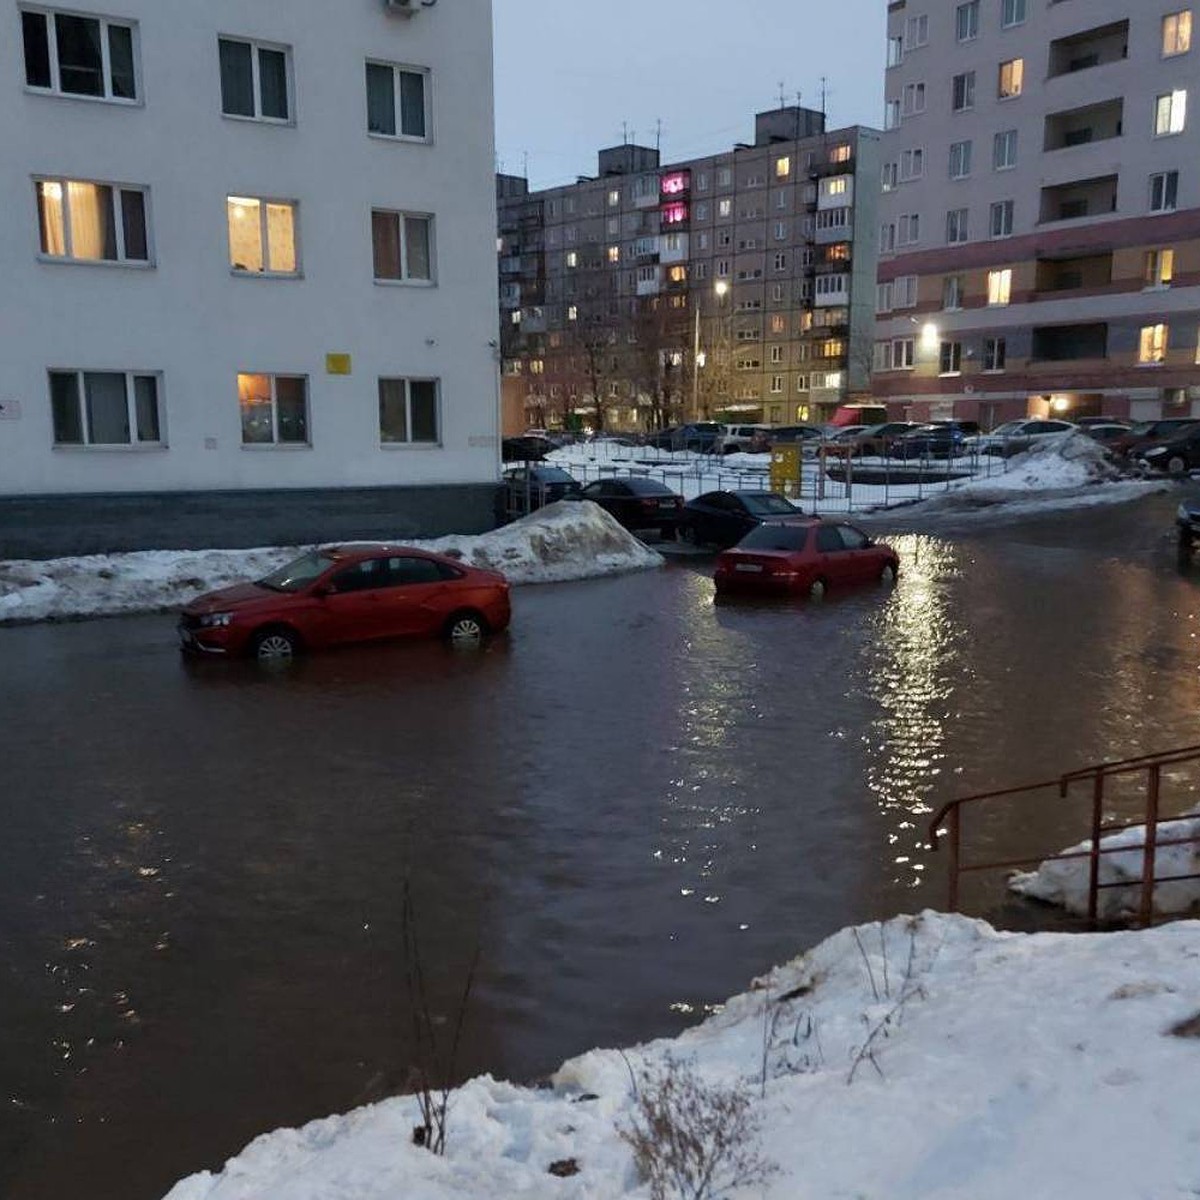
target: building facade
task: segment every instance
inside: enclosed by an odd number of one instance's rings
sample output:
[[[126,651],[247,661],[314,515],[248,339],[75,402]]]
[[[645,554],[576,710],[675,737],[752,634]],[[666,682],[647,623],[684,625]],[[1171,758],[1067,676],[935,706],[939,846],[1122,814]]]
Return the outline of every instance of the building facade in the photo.
[[[893,0],[888,7],[888,57],[874,391],[898,417],[961,416],[990,425],[1015,417],[1200,415],[1200,87],[1190,8],[1177,1],[1150,6],[1123,0]]]
[[[539,427],[583,426],[640,430],[691,419],[732,419],[776,424],[826,419],[849,398],[869,392],[876,255],[879,133],[860,127],[826,131],[824,114],[796,106],[758,115],[754,141],[717,155],[664,165],[656,149],[629,144],[600,151],[597,176],[563,187],[530,193],[523,177],[498,177],[501,334],[505,373],[526,378],[528,424]]]
[[[498,466],[491,27],[489,0],[355,0],[332,6],[321,0],[213,0],[189,6],[169,0],[78,0],[67,10],[21,0],[0,13],[0,78],[7,80],[0,132],[0,496],[240,492],[359,488],[477,487],[495,482]]]

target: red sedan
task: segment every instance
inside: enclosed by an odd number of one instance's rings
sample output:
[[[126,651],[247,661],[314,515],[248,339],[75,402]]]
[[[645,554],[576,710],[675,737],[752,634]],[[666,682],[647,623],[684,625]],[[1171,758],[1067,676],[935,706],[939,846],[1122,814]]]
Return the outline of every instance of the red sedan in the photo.
[[[509,584],[501,574],[468,566],[450,558],[407,547],[381,545],[322,548],[304,555],[263,579],[211,592],[190,603],[180,614],[179,633],[184,651],[213,655],[251,654],[261,660],[289,659],[303,650],[410,635],[447,637],[454,644],[472,644],[507,627],[510,619]]]
[[[830,587],[845,584],[895,580],[899,570],[898,554],[888,545],[876,543],[855,526],[831,519],[765,524],[750,532],[737,546],[722,553],[717,560],[715,582],[718,593],[738,591],[805,593],[818,598]]]

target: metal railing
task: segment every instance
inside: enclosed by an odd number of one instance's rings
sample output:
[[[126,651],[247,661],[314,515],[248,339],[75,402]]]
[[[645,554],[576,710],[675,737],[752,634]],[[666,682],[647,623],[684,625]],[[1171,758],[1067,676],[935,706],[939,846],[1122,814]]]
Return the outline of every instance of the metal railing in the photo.
[[[1200,845],[1200,835],[1160,837],[1159,825],[1180,820],[1183,814],[1162,818],[1164,769],[1200,763],[1200,745],[1095,765],[1064,774],[1056,779],[971,795],[949,802],[935,815],[929,826],[929,844],[935,852],[944,840],[948,850],[948,907],[958,912],[964,876],[1042,866],[1047,863],[1087,859],[1088,867],[1086,916],[1090,929],[1098,928],[1100,911],[1099,896],[1104,889],[1134,887],[1128,879],[1101,880],[1101,865],[1105,855],[1130,853],[1135,847],[1103,844],[1104,837],[1132,829],[1144,829],[1136,922],[1151,925],[1156,917],[1154,902],[1155,889],[1162,884],[1200,879],[1200,872],[1166,876],[1157,875],[1158,854],[1161,849],[1184,845]],[[1090,785],[1090,824],[1087,848],[1075,851],[1049,850],[1028,856],[982,861],[963,861],[963,814],[965,809],[977,809],[991,801],[1009,802],[1053,791],[1065,802],[1076,785]],[[1142,819],[1130,821],[1105,820],[1104,808],[1112,793],[1112,781],[1129,780],[1144,787],[1141,795]]]

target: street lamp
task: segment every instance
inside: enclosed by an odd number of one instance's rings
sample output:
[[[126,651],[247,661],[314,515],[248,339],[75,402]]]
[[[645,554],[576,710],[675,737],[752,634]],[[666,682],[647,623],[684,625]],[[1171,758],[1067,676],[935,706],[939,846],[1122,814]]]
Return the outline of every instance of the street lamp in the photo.
[[[694,322],[693,370],[692,405],[693,418],[698,419],[700,415],[699,402],[699,371],[706,363],[707,356],[700,348],[700,307],[698,303],[695,307]],[[724,280],[718,280],[714,285],[714,292],[719,301],[723,301],[729,290],[729,283]]]

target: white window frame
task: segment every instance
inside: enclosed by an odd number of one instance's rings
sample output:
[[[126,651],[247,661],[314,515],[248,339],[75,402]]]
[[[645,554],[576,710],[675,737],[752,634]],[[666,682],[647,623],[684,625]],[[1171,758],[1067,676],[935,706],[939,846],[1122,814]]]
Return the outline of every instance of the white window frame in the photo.
[[[1154,134],[1155,138],[1177,136],[1185,131],[1187,116],[1187,104],[1188,94],[1187,89],[1177,88],[1168,93],[1157,95],[1155,101]]]
[[[47,386],[49,390],[52,375],[74,375],[76,382],[76,396],[79,407],[78,418],[84,440],[80,442],[52,442],[55,450],[101,452],[108,451],[131,452],[167,449],[166,412],[163,400],[163,376],[160,370],[129,370],[125,371],[94,368],[52,367],[47,370]],[[124,376],[126,402],[131,441],[119,443],[99,442],[91,441],[87,410],[84,377],[91,374]],[[159,437],[153,441],[138,439],[135,380],[144,377],[155,380],[156,413]],[[53,407],[51,398],[51,430],[53,438]]]
[[[1001,29],[1008,29],[1016,27],[1024,23],[1027,18],[1027,0],[1001,0]]]
[[[962,309],[965,290],[965,281],[963,276],[959,274],[946,276],[943,282],[942,311],[958,311]]]
[[[434,140],[432,112],[432,73],[430,69],[421,66],[372,58],[368,58],[365,65],[392,69],[393,78],[393,120],[396,132],[391,134],[370,129],[368,116],[368,136],[389,141],[406,142],[412,144],[432,144]],[[423,81],[423,116],[425,131],[424,137],[403,133],[403,92],[400,79],[401,74],[419,75]]]
[[[1162,22],[1161,55],[1163,58],[1174,57],[1191,52],[1192,14],[1190,8],[1163,15]]]
[[[928,45],[929,29],[929,17],[926,13],[907,18],[905,23],[904,36],[904,50],[907,51]]]
[[[969,207],[948,210],[946,225],[946,244],[951,245],[963,244],[969,241]]]
[[[111,18],[91,12],[27,5],[21,5],[18,10],[19,25],[25,13],[42,16],[45,20],[51,80],[49,88],[28,84],[28,67],[22,50],[21,61],[25,90],[33,94],[104,103],[132,106],[143,106],[143,83],[141,65],[140,28],[136,20]],[[57,15],[97,21],[101,27],[101,53],[104,94],[99,96],[62,90],[55,21]],[[131,34],[135,96],[131,98],[114,96],[112,92],[109,27],[129,28]]]
[[[245,450],[310,449],[313,445],[311,388],[309,376],[305,373],[284,371],[273,372],[252,370],[237,370],[237,377],[264,377],[269,379],[272,423],[272,440],[268,442],[246,442],[245,429],[242,417],[240,395],[238,399],[239,404],[240,446]],[[304,419],[306,436],[304,441],[281,441],[279,435],[279,417],[277,385],[280,378],[303,380],[304,389]]]
[[[979,35],[980,13],[980,0],[965,0],[965,2],[958,4],[955,11],[955,37],[957,42],[961,44],[976,40]]]
[[[983,371],[990,374],[997,374],[1002,373],[1006,370],[1007,350],[1007,339],[1003,337],[992,337],[984,340]]]
[[[989,238],[996,240],[1013,236],[1015,224],[1015,204],[1012,199],[992,202],[989,211]],[[997,215],[1001,215],[1000,230],[997,232]]]
[[[149,186],[119,183],[105,180],[79,179],[53,176],[34,176],[35,222],[37,226],[37,257],[42,261],[78,265],[143,270],[155,267],[152,217]],[[73,238],[68,184],[77,183],[111,188],[117,258],[113,259],[96,259],[77,257],[73,254]],[[38,209],[39,187],[46,184],[57,184],[61,189],[65,254],[59,255],[42,250],[41,238],[42,234],[40,213]],[[120,198],[123,191],[142,194],[147,256],[145,260],[126,257],[125,232]]]
[[[436,220],[432,213],[383,208],[371,206],[372,224],[375,213],[398,216],[400,220],[399,246],[401,258],[399,279],[374,276],[374,260],[371,267],[375,282],[379,286],[435,287],[438,279],[436,243]],[[429,278],[411,277],[409,271],[406,225],[409,218],[427,221],[429,264]],[[372,229],[372,255],[374,259],[373,227]]]
[[[1175,170],[1151,174],[1150,179],[1149,211],[1157,213],[1176,212],[1178,207],[1178,194],[1179,172]],[[1156,189],[1161,190],[1161,203],[1156,206],[1154,202]],[[1171,189],[1172,179],[1174,184],[1174,196],[1168,204],[1168,194]]]
[[[987,272],[987,302],[989,306],[996,307],[1007,306],[1011,304],[1012,283],[1013,273],[1012,268],[997,268]]]
[[[952,76],[952,112],[959,112],[971,111],[975,106],[975,96],[977,84],[976,73],[973,69]],[[959,100],[959,80],[962,80],[961,93],[961,104]]]
[[[953,180],[968,178],[972,174],[973,160],[973,141],[968,139],[952,143],[949,148],[948,161],[949,178]]]
[[[893,304],[895,309],[904,309],[916,307],[918,301],[919,281],[916,275],[897,276],[893,281]]]
[[[924,149],[919,147],[902,150],[900,157],[900,179],[903,183],[917,180],[924,176]]]
[[[1012,129],[995,132],[993,139],[993,170],[1002,171],[1014,169],[1017,165],[1019,139],[1018,130]]]
[[[1165,364],[1170,346],[1169,325],[1164,322],[1160,322],[1153,325],[1142,326],[1140,330],[1137,365],[1143,367],[1158,367]]]
[[[939,377],[957,376],[962,374],[962,342],[953,340],[943,340],[939,346],[938,373]]]
[[[300,239],[299,202],[293,199],[253,196],[239,194],[226,196],[226,214],[227,226],[229,219],[229,205],[240,200],[253,200],[259,204],[260,246],[261,259],[264,264],[263,270],[256,271],[235,266],[232,261],[232,247],[227,235],[227,249],[229,253],[231,274],[238,277],[277,279],[295,279],[303,276]],[[292,209],[293,253],[296,265],[293,271],[276,271],[269,268],[268,204]]]
[[[220,33],[218,37],[218,95],[222,117],[229,120],[259,123],[280,126],[294,126],[296,122],[296,110],[293,53],[291,45],[237,35]],[[247,45],[251,48],[252,90],[255,112],[251,115],[225,112],[220,79],[220,45],[222,41]],[[263,115],[260,62],[259,55],[260,49],[284,54],[288,114],[286,118],[281,118]]]
[[[921,239],[920,226],[920,214],[911,213],[909,214],[901,214],[898,221],[897,236],[897,245],[903,246],[918,245]]]
[[[427,376],[380,376],[377,381],[377,394],[381,395],[381,386],[384,382],[404,384],[405,411],[405,428],[408,435],[404,440],[383,441],[382,412],[379,427],[380,445],[382,449],[435,450],[441,449],[444,444],[443,401],[442,383],[440,378]],[[412,387],[414,383],[434,385],[434,413],[437,436],[432,440],[415,441],[412,436],[413,428]],[[544,374],[544,360],[533,360],[541,369],[534,369],[531,362],[531,373],[539,375]]]
[[[904,116],[913,116],[923,114],[926,110],[926,84],[922,81],[916,81],[904,85],[902,93],[902,112]]]
[[[890,369],[897,370],[914,370],[916,365],[915,344],[915,338],[899,338],[891,340],[890,349]]]
[[[1157,291],[1169,289],[1172,285],[1174,274],[1175,252],[1173,247],[1160,247],[1145,251],[1144,280],[1144,290]]]
[[[999,62],[997,81],[997,99],[1003,101],[1015,99],[1023,95],[1024,87],[1024,73],[1025,61],[1023,57],[1017,57]],[[1008,89],[1006,90],[1005,84],[1006,74],[1008,79]]]

